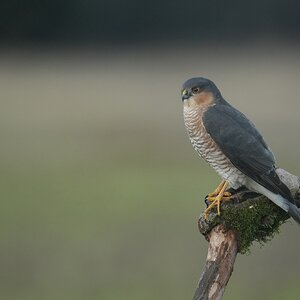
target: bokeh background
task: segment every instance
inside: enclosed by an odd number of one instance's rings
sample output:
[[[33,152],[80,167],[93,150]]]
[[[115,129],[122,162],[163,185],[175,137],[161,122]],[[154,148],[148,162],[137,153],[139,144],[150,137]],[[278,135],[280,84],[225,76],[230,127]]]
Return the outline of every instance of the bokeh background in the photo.
[[[219,179],[212,169],[197,157],[188,140],[183,123],[180,91],[181,83],[191,76],[209,77],[219,86],[225,98],[251,118],[263,134],[276,155],[278,165],[295,174],[300,174],[299,153],[299,132],[300,34],[299,2],[295,1],[170,1],[66,1],[17,1],[2,2],[0,13],[0,134],[1,138],[0,173],[1,208],[0,213],[0,298],[13,300],[140,299],[191,299],[206,257],[207,243],[199,234],[196,225],[197,217],[204,207],[203,197],[218,184]],[[261,248],[259,244],[252,247],[250,255],[238,256],[234,272],[223,299],[300,299],[300,236],[299,227],[290,220],[272,242]]]

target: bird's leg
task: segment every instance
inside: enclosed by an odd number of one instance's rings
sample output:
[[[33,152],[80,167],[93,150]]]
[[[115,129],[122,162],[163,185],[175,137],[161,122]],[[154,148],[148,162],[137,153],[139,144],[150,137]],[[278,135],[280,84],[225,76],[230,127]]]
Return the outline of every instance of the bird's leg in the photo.
[[[223,186],[225,182],[225,180],[222,180],[220,184],[218,186],[213,192],[208,194],[207,197],[212,197],[218,195]]]
[[[221,182],[215,190],[214,192],[208,194],[206,198],[206,199],[210,201],[214,201],[215,200],[215,196],[217,196],[219,194],[223,187],[226,182],[226,180],[222,180]],[[225,197],[230,197],[231,195],[231,193],[229,192],[224,192],[223,195]]]
[[[212,202],[204,211],[205,217],[206,220],[210,211],[213,207],[217,206],[217,212],[219,216],[220,214],[220,205],[222,200],[225,201],[230,199],[230,196],[226,195],[225,196],[227,186],[228,188],[229,183],[226,181],[225,180],[219,192],[216,196],[217,197],[207,197],[209,201],[213,201]]]

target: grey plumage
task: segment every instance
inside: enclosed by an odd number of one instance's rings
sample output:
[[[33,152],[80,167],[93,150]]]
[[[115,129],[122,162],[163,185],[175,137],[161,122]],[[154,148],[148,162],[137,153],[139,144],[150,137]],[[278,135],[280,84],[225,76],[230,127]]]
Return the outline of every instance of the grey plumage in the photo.
[[[292,198],[288,189],[280,180],[275,172],[275,159],[273,154],[266,144],[262,137],[255,127],[244,115],[224,101],[224,103],[210,107],[203,116],[203,123],[208,133],[220,148],[224,154],[228,157],[235,167],[254,180],[274,192],[280,193],[284,197]]]
[[[244,184],[249,189],[263,194],[286,211],[300,224],[300,213],[295,204],[295,201],[290,191],[287,187],[279,178],[275,171],[275,160],[274,156],[261,135],[255,127],[253,123],[246,118],[243,114],[233,107],[224,99],[214,83],[204,78],[192,78],[183,84],[183,101],[193,98],[193,101],[198,98],[199,105],[184,108],[185,121],[189,136],[195,148],[200,155],[209,162],[216,171],[235,188]],[[200,92],[211,93],[214,100],[204,106],[204,100],[199,98]],[[197,126],[191,126],[192,122],[197,123],[201,122],[204,128],[197,131]],[[216,144],[210,145],[211,149],[205,149],[208,145],[209,138]],[[194,121],[190,118],[194,114]],[[200,88],[195,90],[195,86]]]
[[[191,142],[194,148],[197,152],[206,162],[210,164],[220,176],[229,181],[233,188],[238,188],[245,183],[244,174],[235,167],[208,133],[204,125],[203,120],[204,111],[201,109],[189,108],[184,110],[184,118],[187,131]],[[237,184],[237,180],[239,181]]]

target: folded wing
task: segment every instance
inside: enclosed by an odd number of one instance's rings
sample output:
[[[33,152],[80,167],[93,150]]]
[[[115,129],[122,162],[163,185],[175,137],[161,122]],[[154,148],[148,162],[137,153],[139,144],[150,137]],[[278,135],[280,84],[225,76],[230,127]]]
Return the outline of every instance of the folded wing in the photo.
[[[273,192],[282,196],[293,203],[295,202],[288,188],[280,180],[275,171],[275,159],[273,154],[268,147],[260,133],[258,132],[253,123],[248,120],[243,114],[224,101],[224,104],[220,104],[210,107],[204,114],[203,119],[203,123],[207,131],[222,151],[230,160],[235,167],[261,185]]]

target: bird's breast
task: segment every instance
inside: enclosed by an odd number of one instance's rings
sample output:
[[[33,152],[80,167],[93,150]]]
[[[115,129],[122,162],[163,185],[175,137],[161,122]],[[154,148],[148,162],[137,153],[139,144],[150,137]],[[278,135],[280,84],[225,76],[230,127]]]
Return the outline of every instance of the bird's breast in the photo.
[[[219,175],[223,178],[229,181],[232,187],[238,187],[237,182],[244,176],[231,162],[224,154],[218,146],[207,132],[204,125],[202,119],[206,109],[196,108],[198,109],[185,107],[184,110],[184,118],[186,129],[191,142],[194,148],[201,157],[212,166]]]

